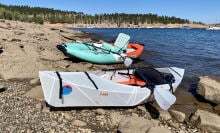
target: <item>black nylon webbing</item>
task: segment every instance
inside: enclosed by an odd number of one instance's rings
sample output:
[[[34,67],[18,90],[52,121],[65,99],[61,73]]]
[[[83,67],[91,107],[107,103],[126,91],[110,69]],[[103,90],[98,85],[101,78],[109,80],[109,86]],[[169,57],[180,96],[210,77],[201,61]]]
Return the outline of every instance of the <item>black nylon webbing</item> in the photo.
[[[88,78],[93,84],[98,91],[98,88],[94,81],[93,81],[87,72],[83,72],[87,75]]]
[[[62,99],[63,98],[63,94],[61,93],[63,93],[62,88],[62,79],[59,73],[59,72],[56,71],[55,73],[56,73],[59,80],[60,87],[59,90],[59,99]]]

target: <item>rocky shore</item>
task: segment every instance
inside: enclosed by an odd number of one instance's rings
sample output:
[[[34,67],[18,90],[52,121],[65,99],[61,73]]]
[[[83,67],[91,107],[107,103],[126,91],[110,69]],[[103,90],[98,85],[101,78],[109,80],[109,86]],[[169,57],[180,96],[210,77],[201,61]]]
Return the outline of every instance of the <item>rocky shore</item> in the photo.
[[[177,101],[168,112],[161,110],[155,102],[152,104],[145,104],[129,108],[49,108],[44,101],[38,76],[38,70],[45,70],[70,71],[80,71],[95,70],[105,68],[114,68],[121,65],[97,65],[81,61],[72,60],[63,55],[56,47],[57,44],[66,43],[75,40],[79,40],[87,42],[92,42],[91,34],[78,31],[69,30],[64,28],[55,28],[42,25],[18,22],[14,21],[0,20],[0,30],[1,34],[0,39],[0,111],[0,132],[25,132],[29,133],[34,132],[86,132],[119,132],[126,133],[130,132],[167,133],[174,132],[172,133],[211,132],[220,132],[219,102],[220,90],[219,86],[220,82],[219,77],[200,77],[196,95],[200,96],[214,104],[200,102],[196,100],[192,101],[187,99],[182,99],[177,92]],[[194,97],[190,92],[189,99]],[[207,91],[211,88],[212,92]]]

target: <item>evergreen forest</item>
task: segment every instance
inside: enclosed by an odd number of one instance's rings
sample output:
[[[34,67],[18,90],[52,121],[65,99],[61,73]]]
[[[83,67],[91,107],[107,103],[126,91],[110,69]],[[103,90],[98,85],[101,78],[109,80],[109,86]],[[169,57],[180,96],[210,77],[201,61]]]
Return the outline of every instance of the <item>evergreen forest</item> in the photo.
[[[190,21],[186,19],[183,19],[172,16],[158,16],[160,15],[150,13],[146,14],[129,14],[123,13],[101,14],[89,15],[81,12],[69,11],[58,10],[50,8],[33,7],[25,6],[18,6],[6,5],[0,4],[0,19],[15,20],[17,20],[25,22],[33,22],[37,23],[42,24],[45,22],[56,23],[68,23],[75,24],[79,23],[84,24],[98,24],[105,23],[112,24],[116,24],[119,28],[122,23],[127,24],[137,25],[140,24],[153,24],[157,23],[168,24],[175,24],[173,23],[179,24],[183,24],[190,23]],[[199,22],[195,22],[193,23],[197,23]]]

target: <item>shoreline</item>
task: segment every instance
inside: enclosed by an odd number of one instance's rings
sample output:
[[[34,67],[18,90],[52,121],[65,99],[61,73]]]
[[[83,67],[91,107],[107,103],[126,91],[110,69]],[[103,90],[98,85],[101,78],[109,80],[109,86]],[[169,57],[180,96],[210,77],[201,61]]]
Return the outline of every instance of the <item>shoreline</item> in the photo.
[[[46,21],[43,25],[51,27],[59,27],[74,28],[150,28],[148,29],[153,28],[184,28],[184,26],[186,26],[192,28],[209,28],[209,26],[208,25],[194,24],[151,24],[135,25],[122,25],[119,27],[117,25],[113,24],[112,25],[107,23],[99,24],[92,24],[94,25],[88,24],[73,24],[63,23],[65,24],[59,23],[51,24],[47,22]]]
[[[56,110],[54,111],[47,108],[44,102],[44,99],[41,93],[42,91],[38,75],[38,71],[43,70],[70,71],[85,71],[121,67],[121,64],[111,65],[99,65],[81,61],[72,60],[65,56],[56,47],[57,44],[72,42],[71,38],[83,41],[93,41],[90,33],[85,33],[60,27],[50,27],[43,25],[29,23],[25,23],[17,21],[5,21],[0,23],[0,30],[2,34],[0,37],[0,48],[3,52],[0,55],[1,66],[0,73],[0,86],[2,86],[0,94],[1,102],[0,111],[2,124],[0,124],[0,128],[2,131],[15,132],[32,132],[40,131],[45,132],[115,132],[119,131],[120,123],[127,122],[123,119],[135,118],[139,124],[149,121],[149,123],[157,123],[157,126],[150,125],[146,131],[150,130],[150,128],[161,128],[165,131],[174,132],[180,132],[207,131],[190,125],[188,119],[190,114],[186,114],[184,121],[179,121],[167,111],[162,111],[155,102],[149,110],[149,105],[144,104],[133,107],[121,108],[112,108],[108,109],[104,108],[76,108]],[[181,100],[181,89],[185,89],[183,84],[177,94],[178,100],[170,110],[176,110],[184,112],[180,110],[190,106],[203,107],[204,110],[210,110],[213,108],[208,104],[195,102],[188,99]],[[159,118],[154,118],[151,113],[159,113],[160,114]],[[131,126],[139,128],[137,123],[133,123]],[[191,94],[188,94],[190,98],[195,99]],[[195,113],[195,110],[190,110],[190,113]],[[151,108],[157,110],[152,112]],[[140,63],[137,63],[137,65],[144,65]],[[6,88],[3,91],[2,88]],[[34,94],[39,96],[32,95]]]

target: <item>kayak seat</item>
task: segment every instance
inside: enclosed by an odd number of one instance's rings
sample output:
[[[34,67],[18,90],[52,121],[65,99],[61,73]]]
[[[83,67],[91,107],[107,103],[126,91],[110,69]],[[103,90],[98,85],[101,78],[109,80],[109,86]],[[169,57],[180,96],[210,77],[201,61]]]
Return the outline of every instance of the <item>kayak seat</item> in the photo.
[[[118,48],[114,46],[112,46],[112,45],[107,43],[103,43],[102,48],[108,50],[108,51],[103,50],[105,51],[102,52],[107,52],[111,51],[114,52],[118,52]]]
[[[149,84],[150,83],[153,83],[154,85],[158,85],[167,83],[164,77],[160,72],[153,68],[147,67],[143,68],[139,68],[135,70],[135,75],[136,77],[141,79],[143,80],[147,80]],[[138,73],[140,73],[145,77],[143,77]]]
[[[119,34],[114,44],[114,46],[110,45],[112,44],[107,43],[103,43],[103,44],[102,48],[113,51],[114,52],[121,53],[125,50],[126,50],[128,44],[130,39],[130,36],[123,33],[119,33]]]
[[[117,83],[128,85],[142,86],[143,86],[147,83],[142,80],[134,76],[130,76],[130,79],[126,81],[122,81]]]

